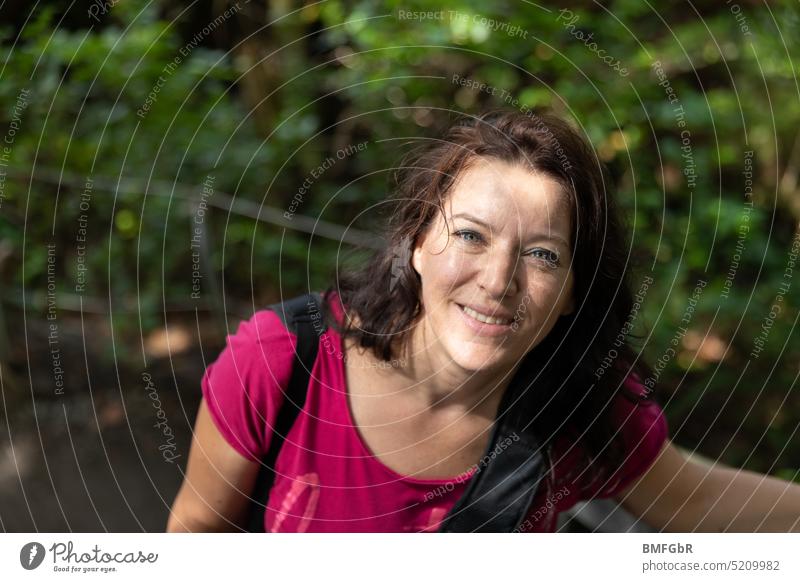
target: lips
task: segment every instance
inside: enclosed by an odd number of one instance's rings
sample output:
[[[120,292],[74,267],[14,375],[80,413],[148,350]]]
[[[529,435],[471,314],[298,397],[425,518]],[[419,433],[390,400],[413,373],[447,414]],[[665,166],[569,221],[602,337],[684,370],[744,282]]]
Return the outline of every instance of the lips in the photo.
[[[512,324],[516,319],[513,315],[504,311],[490,308],[471,306],[458,304],[464,313],[476,320],[486,324],[507,326]]]

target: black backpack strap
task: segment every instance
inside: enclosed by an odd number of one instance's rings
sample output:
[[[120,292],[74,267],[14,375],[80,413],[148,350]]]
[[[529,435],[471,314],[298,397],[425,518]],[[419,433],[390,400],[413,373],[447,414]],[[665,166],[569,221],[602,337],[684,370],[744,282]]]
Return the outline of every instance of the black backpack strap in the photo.
[[[311,372],[318,352],[319,338],[326,330],[321,308],[323,299],[319,293],[314,292],[279,303],[267,307],[276,312],[289,332],[297,334],[297,341],[294,362],[284,401],[278,412],[271,436],[269,449],[263,459],[252,494],[247,521],[247,532],[264,532],[264,516],[270,490],[275,477],[274,468],[280,450],[298,415],[305,403]]]
[[[532,436],[496,429],[496,437],[492,439],[488,455],[495,454],[472,478],[466,491],[458,500],[441,524],[439,532],[512,532],[522,525],[527,516],[546,469],[542,447]],[[507,443],[507,448],[501,449],[498,444]]]
[[[525,519],[547,468],[544,458],[542,444],[530,431],[514,430],[515,423],[503,412],[508,410],[521,379],[519,374],[507,389],[498,412],[498,418],[484,458],[489,460],[479,466],[467,489],[442,522],[439,532],[511,532],[518,528]],[[317,293],[312,293],[268,307],[279,315],[289,331],[297,335],[297,345],[291,378],[287,387],[285,400],[278,413],[268,451],[263,460],[252,495],[247,525],[249,532],[263,532],[265,511],[270,489],[275,477],[274,468],[280,449],[305,402],[310,375],[318,350],[319,338],[326,329],[321,311],[322,297]]]
[[[518,374],[507,389],[499,409],[495,426],[485,454],[463,495],[456,502],[440,525],[439,532],[511,532],[517,530],[526,519],[534,498],[547,470],[542,442],[530,431],[517,430],[514,415],[502,413],[510,408],[521,381]]]

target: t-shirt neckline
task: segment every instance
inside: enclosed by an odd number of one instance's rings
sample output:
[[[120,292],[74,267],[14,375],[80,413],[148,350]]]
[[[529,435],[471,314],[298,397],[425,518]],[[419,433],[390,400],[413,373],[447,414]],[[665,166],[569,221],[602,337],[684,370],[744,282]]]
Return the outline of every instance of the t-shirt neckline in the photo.
[[[399,473],[380,460],[367,444],[355,422],[350,404],[349,385],[347,378],[345,358],[346,354],[343,337],[333,329],[329,328],[328,332],[336,336],[342,358],[337,358],[342,390],[337,390],[337,396],[344,399],[343,405],[347,423],[347,430],[351,431],[365,459],[379,467],[384,472],[391,476],[393,480],[414,485],[444,485],[453,483],[457,486],[468,482],[475,472],[474,468],[454,476],[442,478],[420,478]],[[343,313],[338,302],[331,300],[335,317],[340,321]],[[338,301],[339,296],[334,290],[333,295]]]

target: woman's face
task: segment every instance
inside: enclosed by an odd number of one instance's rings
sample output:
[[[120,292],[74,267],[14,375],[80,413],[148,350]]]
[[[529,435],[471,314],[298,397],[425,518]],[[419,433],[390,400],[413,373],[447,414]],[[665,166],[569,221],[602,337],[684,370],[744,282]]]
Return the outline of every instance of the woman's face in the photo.
[[[559,183],[547,175],[491,158],[479,158],[459,177],[444,205],[446,216],[437,213],[435,220],[417,243],[412,255],[412,265],[421,277],[423,317],[421,321],[426,337],[436,339],[431,349],[440,350],[441,361],[451,360],[464,369],[473,371],[514,366],[550,332],[560,316],[574,311],[570,240],[570,205]],[[487,320],[478,313],[497,318]]]

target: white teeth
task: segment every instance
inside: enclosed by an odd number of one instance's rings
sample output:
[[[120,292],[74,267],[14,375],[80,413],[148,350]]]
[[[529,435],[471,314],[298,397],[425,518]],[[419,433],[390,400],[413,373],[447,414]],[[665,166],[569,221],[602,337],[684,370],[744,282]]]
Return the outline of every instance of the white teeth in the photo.
[[[486,323],[500,325],[510,325],[512,322],[512,320],[503,319],[485,316],[465,306],[461,306],[463,311],[468,315],[473,318],[479,321]]]

